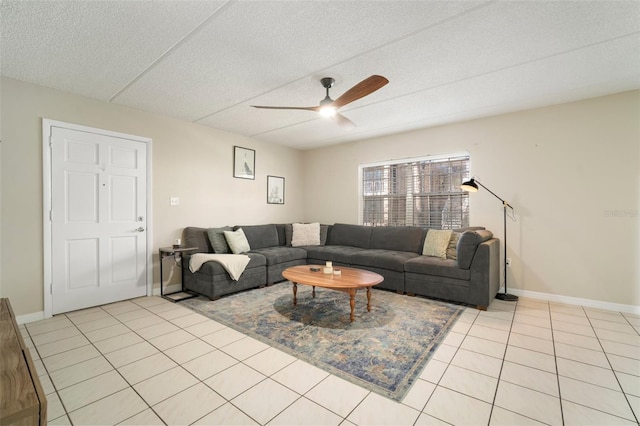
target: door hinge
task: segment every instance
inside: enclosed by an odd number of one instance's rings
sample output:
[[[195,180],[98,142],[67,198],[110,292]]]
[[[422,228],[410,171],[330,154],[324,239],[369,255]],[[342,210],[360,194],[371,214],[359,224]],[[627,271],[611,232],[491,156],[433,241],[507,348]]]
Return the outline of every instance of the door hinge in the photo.
[[[53,285],[54,284],[50,283],[50,294],[53,294]]]
[[[49,210],[49,219],[51,223],[52,221],[52,210]]]

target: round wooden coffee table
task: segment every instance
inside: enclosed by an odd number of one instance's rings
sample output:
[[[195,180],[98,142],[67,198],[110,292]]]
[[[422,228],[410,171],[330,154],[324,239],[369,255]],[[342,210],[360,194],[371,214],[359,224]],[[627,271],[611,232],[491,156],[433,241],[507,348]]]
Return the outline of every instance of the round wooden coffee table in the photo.
[[[337,267],[341,270],[341,275],[327,274],[323,273],[323,265],[300,265],[285,269],[282,273],[283,277],[291,281],[293,285],[293,304],[297,305],[297,284],[309,285],[313,287],[313,297],[315,297],[315,287],[320,287],[345,292],[349,294],[350,298],[350,306],[351,310],[350,317],[352,323],[355,318],[354,312],[355,306],[355,296],[358,289],[362,288],[366,288],[367,292],[367,310],[371,311],[371,287],[385,280],[381,275],[369,271],[346,267]],[[311,268],[319,268],[319,271],[311,271]]]

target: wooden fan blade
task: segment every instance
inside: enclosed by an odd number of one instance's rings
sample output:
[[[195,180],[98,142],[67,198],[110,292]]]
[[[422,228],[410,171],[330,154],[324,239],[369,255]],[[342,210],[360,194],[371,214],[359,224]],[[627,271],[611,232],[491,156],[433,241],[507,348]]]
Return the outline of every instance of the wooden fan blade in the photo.
[[[334,120],[342,127],[348,130],[349,129],[356,127],[356,126],[353,122],[343,115],[338,113],[337,113],[331,118]]]
[[[311,107],[296,107],[276,106],[261,106],[251,105],[251,107],[263,109],[275,109],[296,110],[304,110],[315,111],[319,111],[320,107],[319,106]]]
[[[372,93],[384,86],[390,82],[385,77],[377,75],[372,75],[354,86],[334,101],[332,105],[337,108],[341,107],[359,99]]]

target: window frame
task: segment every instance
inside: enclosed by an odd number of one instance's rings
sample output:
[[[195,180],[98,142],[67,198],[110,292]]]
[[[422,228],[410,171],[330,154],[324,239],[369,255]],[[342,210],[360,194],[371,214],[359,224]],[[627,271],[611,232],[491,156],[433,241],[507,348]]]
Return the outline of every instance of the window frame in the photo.
[[[368,226],[400,226],[404,225],[438,229],[452,229],[469,225],[469,208],[468,193],[461,189],[457,192],[447,192],[447,194],[454,193],[461,202],[459,220],[445,224],[442,219],[439,226],[435,226],[430,214],[426,223],[416,223],[420,216],[414,217],[415,210],[413,205],[420,195],[413,190],[414,180],[397,199],[400,199],[399,205],[403,203],[401,199],[404,198],[405,212],[404,218],[398,217],[394,220],[389,218],[389,205],[390,195],[399,188],[399,182],[389,181],[386,188],[379,198],[386,203],[383,223],[372,224]],[[365,225],[364,217],[365,189],[364,174],[366,169],[378,167],[397,166],[409,169],[411,165],[416,166],[420,163],[431,164],[449,160],[449,161],[466,160],[467,164],[466,171],[462,177],[462,181],[468,180],[470,176],[471,162],[470,153],[466,151],[436,155],[430,155],[359,164],[358,169],[358,221],[359,225]],[[430,197],[436,197],[435,192],[427,192],[423,198],[424,202],[430,201]],[[409,175],[405,175],[407,179],[415,178],[421,175],[414,172]],[[450,195],[446,195],[449,201],[451,201]],[[391,185],[394,185],[394,191],[392,191]],[[414,195],[408,197],[409,193]],[[407,213],[410,208],[411,212]]]

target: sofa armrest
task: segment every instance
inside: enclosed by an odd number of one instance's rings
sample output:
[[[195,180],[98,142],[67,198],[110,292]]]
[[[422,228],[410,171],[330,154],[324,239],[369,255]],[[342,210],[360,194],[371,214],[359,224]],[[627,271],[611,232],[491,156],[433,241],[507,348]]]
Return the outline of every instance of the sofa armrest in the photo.
[[[469,298],[469,304],[475,305],[486,308],[495,297],[500,287],[500,239],[493,238],[479,244],[470,266],[471,275],[470,279]]]
[[[476,254],[477,249],[480,244],[493,238],[493,232],[486,230],[467,230],[461,234],[457,244],[457,256],[458,266],[463,269],[470,269],[471,265]]]
[[[195,227],[185,227],[182,232],[182,239],[184,244],[188,247],[199,247],[197,252],[206,253],[213,253],[214,251],[209,240],[207,232],[207,228]]]

